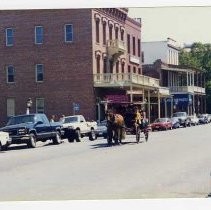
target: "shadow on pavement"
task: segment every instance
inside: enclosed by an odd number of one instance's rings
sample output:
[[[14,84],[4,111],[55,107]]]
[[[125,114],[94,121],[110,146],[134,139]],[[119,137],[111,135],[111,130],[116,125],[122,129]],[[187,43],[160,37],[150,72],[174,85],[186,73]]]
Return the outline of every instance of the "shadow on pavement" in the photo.
[[[125,141],[120,144],[113,144],[110,146],[106,143],[100,143],[91,145],[92,148],[90,149],[95,149],[109,147],[107,148],[112,147],[116,147],[126,145],[134,145],[138,143],[134,141]],[[139,142],[139,144],[144,142],[141,142],[143,141]]]
[[[31,149],[26,146],[28,145],[18,145],[16,146],[12,146],[8,147],[7,151],[14,150],[28,149]]]

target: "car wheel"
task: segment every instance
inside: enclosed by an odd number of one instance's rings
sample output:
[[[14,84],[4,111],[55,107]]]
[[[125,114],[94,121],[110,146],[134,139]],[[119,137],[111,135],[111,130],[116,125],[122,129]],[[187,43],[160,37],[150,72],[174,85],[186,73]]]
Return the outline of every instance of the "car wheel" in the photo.
[[[58,132],[57,130],[56,135],[53,139],[53,144],[60,144],[61,142],[61,135],[59,131]]]
[[[31,148],[36,148],[36,137],[32,132],[30,135],[30,138],[27,144],[28,147]]]
[[[75,138],[77,142],[80,142],[81,140],[81,134],[79,129],[78,128],[75,132]]]
[[[95,132],[93,128],[89,134],[89,140],[92,141],[96,139],[97,139],[96,133]]]

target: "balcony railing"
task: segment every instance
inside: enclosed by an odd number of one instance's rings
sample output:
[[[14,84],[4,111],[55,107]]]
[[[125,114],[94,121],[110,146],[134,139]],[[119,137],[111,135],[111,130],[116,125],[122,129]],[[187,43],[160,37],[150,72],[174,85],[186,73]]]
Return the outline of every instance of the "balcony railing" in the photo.
[[[205,94],[205,88],[201,87],[194,86],[194,92],[196,93],[200,93]]]
[[[117,73],[115,74],[111,73],[106,73],[102,74],[94,74],[94,86],[97,87],[118,87],[129,86],[133,84],[142,86],[155,87],[159,87],[159,80],[154,78],[142,75],[140,75],[132,73]]]
[[[115,54],[122,54],[124,53],[126,49],[124,41],[123,41],[116,39],[114,40],[109,40],[108,43],[108,52],[110,56],[114,55]]]
[[[182,92],[186,93],[184,92],[188,93],[186,92],[191,93],[200,93],[205,94],[205,88],[194,86],[172,86],[174,87],[169,87],[171,92]]]
[[[159,87],[159,93],[162,95],[170,95],[170,92],[169,88],[165,87]]]

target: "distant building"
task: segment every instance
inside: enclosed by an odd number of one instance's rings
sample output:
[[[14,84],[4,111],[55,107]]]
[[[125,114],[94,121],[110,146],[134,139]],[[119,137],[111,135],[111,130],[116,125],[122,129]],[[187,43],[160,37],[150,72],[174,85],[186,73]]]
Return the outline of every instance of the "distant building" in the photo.
[[[169,88],[171,97],[161,100],[161,116],[171,116],[173,112],[180,111],[185,111],[190,115],[202,113],[206,113],[206,102],[205,79],[205,75],[203,71],[192,67],[184,66],[179,65],[178,61],[179,53],[180,49],[174,40],[168,38],[167,41],[162,42],[158,42],[146,43],[142,45],[143,49],[144,57],[145,61],[143,67],[143,74],[152,77],[159,79],[160,83],[160,86]]]
[[[143,64],[153,64],[156,60],[160,59],[165,63],[169,64],[178,65],[179,63],[178,56],[180,49],[180,48],[176,41],[170,38],[166,38],[168,39],[164,41],[142,42],[142,50],[143,52],[142,59]]]

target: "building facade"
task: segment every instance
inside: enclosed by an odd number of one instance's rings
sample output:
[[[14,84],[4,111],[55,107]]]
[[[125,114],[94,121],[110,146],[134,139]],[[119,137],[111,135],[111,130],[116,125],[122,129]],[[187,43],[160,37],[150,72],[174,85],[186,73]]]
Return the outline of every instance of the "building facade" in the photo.
[[[49,118],[52,115],[69,115],[78,113],[82,114],[89,119],[101,119],[106,108],[111,107],[119,103],[139,103],[146,107],[148,116],[150,116],[151,99],[165,96],[169,92],[159,87],[159,80],[146,76],[142,75],[141,50],[141,21],[128,17],[128,9],[124,8],[107,8],[97,9],[66,9],[44,10],[19,10],[1,11],[0,16],[1,21],[0,24],[0,95],[0,125],[5,124],[7,120],[10,116],[26,113],[28,99],[32,99],[32,105],[29,112],[45,112]],[[154,106],[160,106],[157,102]]]
[[[160,86],[167,87],[170,92],[170,97],[161,100],[161,116],[166,117],[171,117],[173,112],[184,111],[191,115],[202,113],[206,113],[206,102],[205,79],[205,75],[203,71],[190,67],[178,65],[178,57],[180,49],[177,44],[174,40],[168,38],[166,42],[159,42],[157,46],[161,46],[161,43],[169,43],[167,44],[162,44],[161,50],[163,46],[167,46],[164,51],[156,49],[153,56],[158,59],[152,63],[152,57],[150,57],[150,54],[144,52],[144,58],[146,62],[148,61],[149,63],[143,65],[143,74],[159,79],[160,83]],[[147,43],[148,51],[152,50],[155,45],[153,41],[151,46],[150,43]],[[163,52],[163,56],[159,53]]]
[[[91,10],[80,9],[78,10],[39,10],[1,11],[0,16],[1,21],[0,26],[1,37],[0,42],[0,90],[1,88],[0,97],[0,120],[1,124],[5,123],[10,115],[24,114],[26,111],[26,105],[28,98],[31,98],[33,103],[30,112],[45,112],[49,117],[54,114],[73,114],[73,103],[80,104],[80,112],[90,118],[94,118],[94,112],[95,108],[93,105],[95,101],[93,85],[92,40],[92,19]]]
[[[143,64],[153,64],[156,60],[161,59],[164,63],[168,64],[177,65],[179,64],[178,53],[179,55],[180,48],[177,42],[171,38],[167,38],[167,40],[161,41],[144,42],[142,43],[143,57]]]

